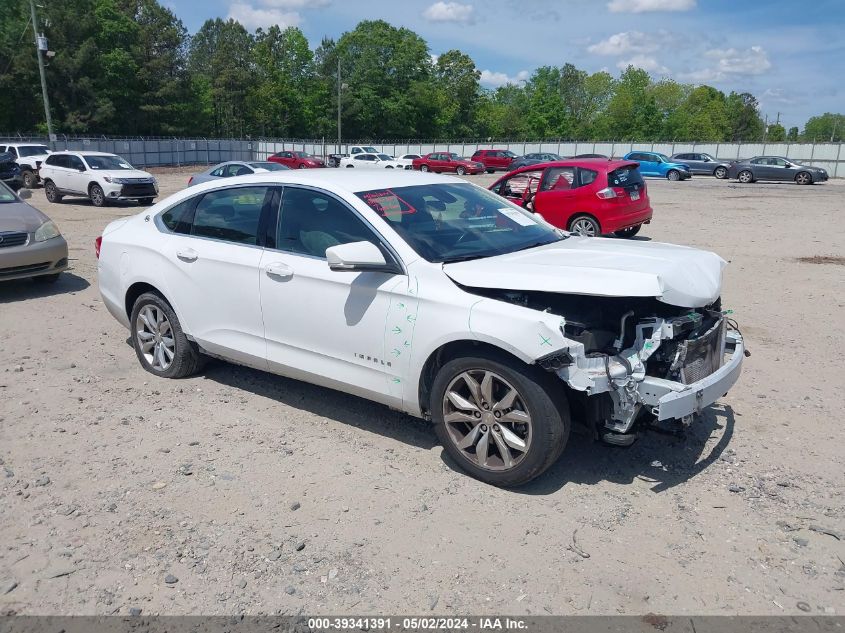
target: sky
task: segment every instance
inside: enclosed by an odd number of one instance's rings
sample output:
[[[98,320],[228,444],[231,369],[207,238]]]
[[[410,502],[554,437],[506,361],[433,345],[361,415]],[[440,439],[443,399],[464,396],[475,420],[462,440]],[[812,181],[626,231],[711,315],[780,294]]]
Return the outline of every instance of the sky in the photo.
[[[193,34],[208,18],[235,18],[251,30],[276,24],[301,28],[315,49],[325,35],[335,40],[362,20],[383,19],[394,25],[408,27],[426,39],[433,55],[457,48],[474,58],[486,88],[526,79],[538,66],[572,64],[589,72],[606,70],[616,75],[630,63],[646,70],[656,79],[670,78],[687,83],[705,83],[725,91],[750,91],[760,100],[762,114],[788,128],[803,125],[809,117],[827,112],[845,113],[845,0],[405,0],[163,0]]]

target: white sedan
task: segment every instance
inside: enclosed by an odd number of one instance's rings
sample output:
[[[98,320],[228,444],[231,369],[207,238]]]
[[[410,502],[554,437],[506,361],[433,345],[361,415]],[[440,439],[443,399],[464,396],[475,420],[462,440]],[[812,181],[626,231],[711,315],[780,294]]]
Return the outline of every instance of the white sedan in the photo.
[[[390,156],[382,153],[362,153],[340,159],[340,167],[345,168],[385,169],[403,169],[404,167]]]
[[[421,158],[421,155],[417,154],[405,154],[398,158],[394,159],[403,169],[407,169],[409,170],[413,168],[413,160],[416,159]]]
[[[556,230],[541,219],[482,188],[454,177],[403,171],[357,173],[307,170],[248,175],[206,183],[181,191],[140,214],[111,222],[97,241],[99,286],[107,310],[128,329],[141,367],[160,378],[181,378],[198,372],[209,356],[351,393],[432,421],[438,436],[454,462],[479,479],[501,487],[522,484],[546,470],[562,453],[574,420],[610,444],[630,444],[645,422],[692,420],[698,412],[726,394],[740,374],[743,340],[722,314],[720,300],[723,260],[712,253],[674,245],[573,236]]]

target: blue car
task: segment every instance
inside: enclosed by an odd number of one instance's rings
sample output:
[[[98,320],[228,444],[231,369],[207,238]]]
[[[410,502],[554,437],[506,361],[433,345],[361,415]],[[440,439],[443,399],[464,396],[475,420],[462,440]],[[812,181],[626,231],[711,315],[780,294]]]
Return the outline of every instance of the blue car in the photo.
[[[672,162],[670,158],[663,154],[655,152],[632,151],[624,156],[625,159],[640,163],[640,173],[644,176],[649,176],[664,177],[671,181],[685,180],[692,177],[691,171],[688,165],[681,163]]]

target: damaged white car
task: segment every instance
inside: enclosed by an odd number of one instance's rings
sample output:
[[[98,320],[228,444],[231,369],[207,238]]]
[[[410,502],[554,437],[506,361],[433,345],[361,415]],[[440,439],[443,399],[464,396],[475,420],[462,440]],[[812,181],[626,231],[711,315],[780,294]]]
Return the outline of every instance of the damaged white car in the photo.
[[[129,330],[140,364],[158,377],[179,378],[199,371],[206,357],[215,357],[351,393],[432,421],[447,452],[469,474],[497,486],[521,485],[546,470],[563,451],[573,423],[584,425],[598,437],[615,444],[630,444],[639,425],[665,420],[687,420],[726,394],[739,377],[744,351],[742,337],[723,314],[720,297],[723,260],[713,253],[672,245],[570,236],[488,191],[460,179],[406,171],[353,173],[340,169],[256,174],[200,185],[174,195],[138,215],[113,221],[98,241],[100,288],[106,307]]]

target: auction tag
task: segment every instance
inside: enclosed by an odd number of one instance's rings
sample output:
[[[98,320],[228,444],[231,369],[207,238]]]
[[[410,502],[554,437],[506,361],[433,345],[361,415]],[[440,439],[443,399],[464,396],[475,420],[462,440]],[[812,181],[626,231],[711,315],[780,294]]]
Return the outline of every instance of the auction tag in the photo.
[[[499,208],[498,211],[521,226],[530,226],[537,225],[535,221],[523,213],[517,210],[509,208]]]

